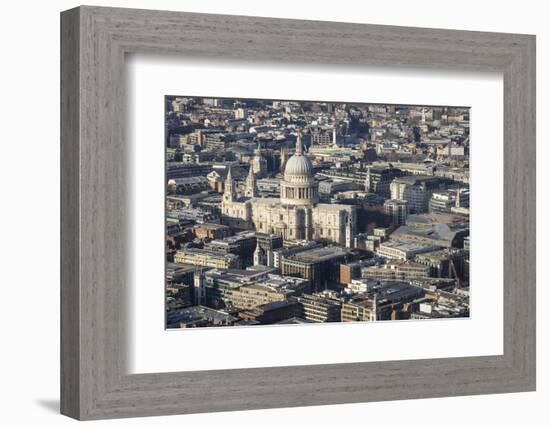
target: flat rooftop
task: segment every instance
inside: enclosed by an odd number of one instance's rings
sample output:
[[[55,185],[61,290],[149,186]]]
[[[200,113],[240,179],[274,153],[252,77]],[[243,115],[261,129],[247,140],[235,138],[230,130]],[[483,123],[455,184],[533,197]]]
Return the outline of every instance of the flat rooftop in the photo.
[[[392,248],[408,252],[413,251],[429,248],[436,250],[440,249],[439,247],[428,245],[423,244],[406,242],[397,240],[390,240],[380,244],[381,247],[385,247]]]
[[[343,256],[347,254],[348,252],[342,248],[338,247],[330,246],[326,246],[328,247],[323,247],[305,250],[288,257],[291,259],[303,262],[314,262],[325,261],[334,258]]]

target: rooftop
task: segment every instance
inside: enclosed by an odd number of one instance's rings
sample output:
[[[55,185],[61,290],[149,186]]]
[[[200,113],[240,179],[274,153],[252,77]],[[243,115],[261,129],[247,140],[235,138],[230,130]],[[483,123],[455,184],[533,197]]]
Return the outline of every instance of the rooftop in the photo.
[[[383,247],[393,248],[409,252],[428,248],[431,247],[424,244],[407,242],[398,240],[392,240],[381,243],[380,246]],[[440,248],[434,246],[430,246],[435,250]]]
[[[309,263],[325,261],[330,259],[347,255],[348,251],[340,247],[332,246],[328,246],[324,247],[316,248],[306,250],[289,256],[288,258],[291,259],[303,262],[311,262]]]
[[[464,231],[469,228],[469,220],[467,217],[455,215],[430,213],[431,214],[410,215],[407,219],[406,224],[399,227],[391,236],[392,239],[401,240],[406,240],[417,237],[434,241],[441,241],[443,246],[450,246],[455,237],[457,232]]]
[[[315,321],[304,319],[300,317],[292,317],[275,323],[278,324],[301,324],[316,323]]]
[[[167,323],[170,324],[182,322],[188,323],[191,322],[204,319],[210,321],[235,321],[237,319],[229,314],[221,311],[212,309],[204,306],[194,306],[168,313],[167,316]]]
[[[410,175],[408,176],[404,176],[396,178],[395,178],[394,182],[398,183],[402,183],[410,185],[413,185],[418,184],[424,182],[436,182],[440,180],[440,178],[436,176],[414,175]]]

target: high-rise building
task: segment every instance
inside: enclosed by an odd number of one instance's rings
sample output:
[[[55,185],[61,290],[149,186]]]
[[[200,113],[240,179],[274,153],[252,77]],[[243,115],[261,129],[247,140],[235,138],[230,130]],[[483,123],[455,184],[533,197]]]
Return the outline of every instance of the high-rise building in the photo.
[[[439,177],[429,176],[405,176],[394,179],[390,186],[390,195],[392,199],[407,200],[409,211],[415,213],[423,213],[428,211],[429,202],[434,192],[444,189],[444,185]]]
[[[408,202],[405,200],[392,199],[384,201],[384,211],[386,215],[390,218],[393,225],[401,225],[405,224],[408,214]]]
[[[389,167],[375,167],[369,166],[367,169],[367,174],[365,182],[365,191],[375,193],[384,197],[389,198],[390,196],[390,183],[396,178],[404,175],[404,172],[390,165]]]

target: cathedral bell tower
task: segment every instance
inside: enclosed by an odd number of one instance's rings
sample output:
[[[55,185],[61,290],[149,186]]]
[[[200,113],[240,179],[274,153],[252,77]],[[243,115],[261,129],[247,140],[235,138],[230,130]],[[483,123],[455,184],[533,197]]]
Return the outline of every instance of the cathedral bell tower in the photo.
[[[254,171],[253,165],[251,164],[250,166],[248,175],[246,181],[245,196],[251,198],[258,197]]]
[[[232,176],[231,166],[230,165],[226,180],[224,188],[223,201],[226,202],[233,202],[235,198],[235,185]]]
[[[262,176],[266,173],[267,169],[267,165],[266,161],[263,157],[261,151],[261,141],[258,141],[258,146],[256,150],[255,151],[254,156],[252,160],[252,164],[253,172],[258,175]]]

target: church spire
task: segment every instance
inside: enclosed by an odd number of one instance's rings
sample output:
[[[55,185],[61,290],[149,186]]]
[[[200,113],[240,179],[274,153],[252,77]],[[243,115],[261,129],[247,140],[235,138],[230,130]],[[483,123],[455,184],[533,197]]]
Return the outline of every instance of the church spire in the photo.
[[[225,183],[224,190],[224,200],[227,201],[233,201],[235,194],[235,189],[233,180],[232,175],[232,168],[230,165],[229,168]]]
[[[262,156],[261,147],[261,142],[262,141],[258,140],[258,146],[254,152],[254,155],[252,159],[252,166],[254,173],[260,175],[258,176],[263,176],[265,173],[267,169],[267,165],[265,160]]]
[[[256,151],[257,154],[260,155],[261,155],[261,141],[262,140],[258,139],[258,145]]]
[[[245,196],[248,197],[257,197],[257,190],[254,171],[253,169],[253,165],[251,163],[249,170],[248,177],[247,175],[246,183]]]
[[[303,153],[303,146],[301,137],[301,133],[300,130],[297,134],[296,149],[296,154],[298,155],[302,155]]]
[[[286,144],[282,144],[280,150],[280,169],[281,173],[284,173],[285,165],[286,167],[287,155],[287,148]]]

